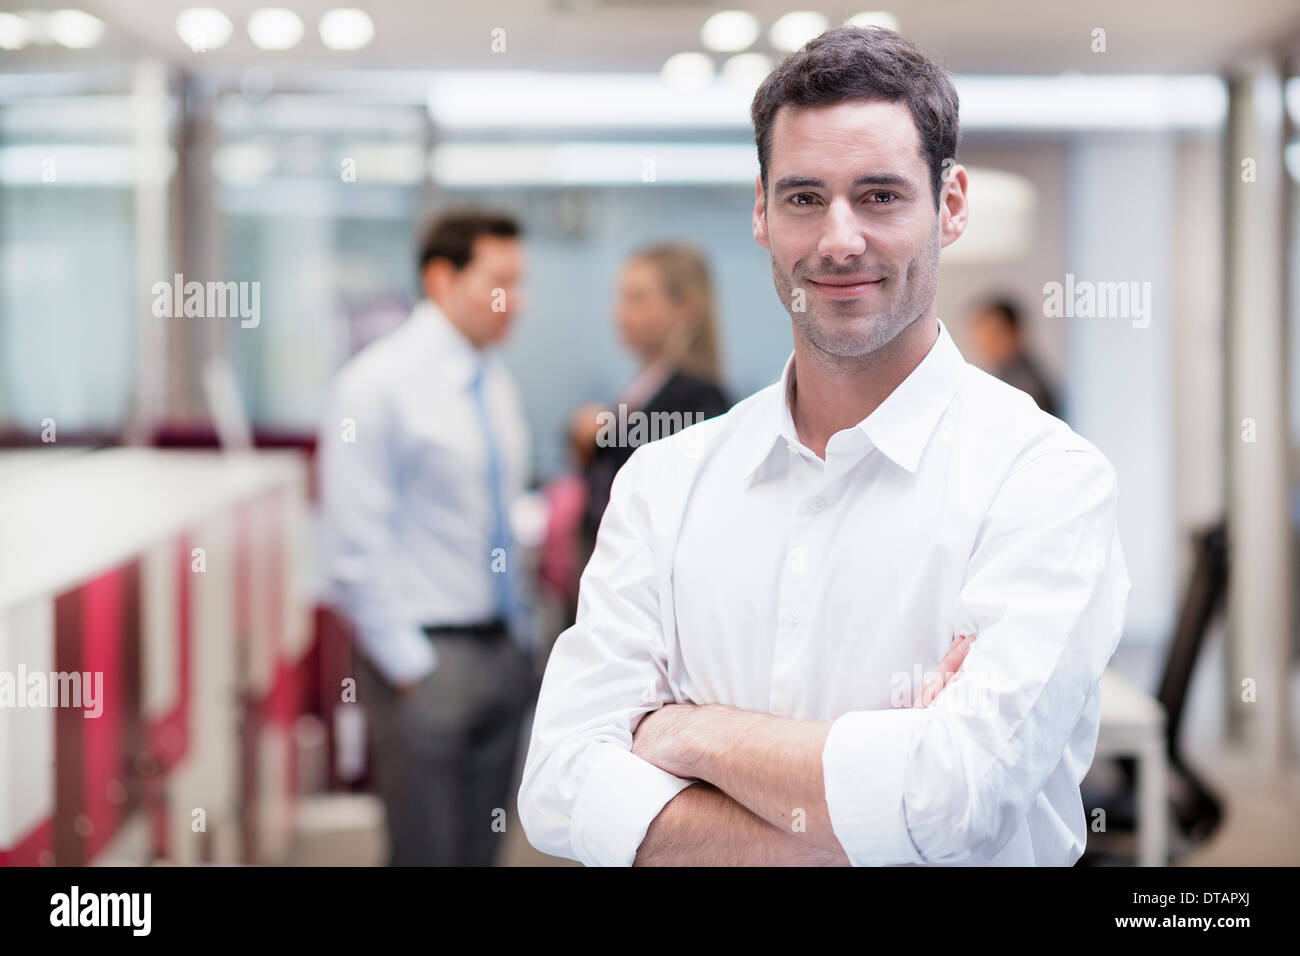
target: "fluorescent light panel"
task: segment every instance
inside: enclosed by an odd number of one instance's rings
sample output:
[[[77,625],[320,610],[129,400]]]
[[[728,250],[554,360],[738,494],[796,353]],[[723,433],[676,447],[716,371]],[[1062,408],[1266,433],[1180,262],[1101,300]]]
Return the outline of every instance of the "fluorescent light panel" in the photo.
[[[629,143],[566,142],[550,144],[528,143],[448,143],[435,148],[430,159],[430,175],[439,185],[468,187],[484,185],[582,185],[643,184],[650,189],[656,183],[691,184],[723,184],[752,183],[759,170],[753,144]],[[647,181],[647,174],[653,174],[653,182]]]
[[[435,73],[427,104],[435,123],[448,129],[647,128],[747,128],[750,124],[749,108],[757,79],[752,76],[740,84],[718,79],[699,89],[679,90],[655,74],[570,74],[484,71]],[[1210,75],[1150,76],[1146,75],[1062,76],[958,76],[953,78],[960,98],[963,129],[1068,131],[1142,129],[1213,129],[1224,123],[1228,99],[1221,79]]]

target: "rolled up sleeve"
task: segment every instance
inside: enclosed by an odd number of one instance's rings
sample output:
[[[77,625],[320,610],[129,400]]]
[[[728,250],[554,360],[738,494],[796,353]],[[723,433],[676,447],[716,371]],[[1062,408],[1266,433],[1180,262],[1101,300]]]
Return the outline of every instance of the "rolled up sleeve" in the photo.
[[[961,667],[959,680],[945,688],[929,707],[849,712],[834,720],[822,753],[826,795],[833,830],[853,865],[987,863],[1011,837],[1062,760],[1120,638],[1130,582],[1116,528],[1117,486],[1112,466],[1096,449],[1070,448],[1046,452],[1018,467],[1003,483],[981,528],[952,621],[952,633],[976,633],[976,640]]]
[[[676,699],[670,687],[650,534],[649,508],[642,491],[648,446],[641,446],[618,473],[598,534],[596,547],[581,580],[577,621],[555,641],[540,692],[518,800],[519,818],[531,845],[544,852],[596,866],[630,866],[651,822],[671,798],[694,782],[673,776],[630,752],[634,730],[642,715]]]
[[[691,782],[668,773],[615,744],[600,743],[594,746],[591,767],[573,808],[572,839],[576,858],[589,866],[631,866],[649,825],[668,802]]]

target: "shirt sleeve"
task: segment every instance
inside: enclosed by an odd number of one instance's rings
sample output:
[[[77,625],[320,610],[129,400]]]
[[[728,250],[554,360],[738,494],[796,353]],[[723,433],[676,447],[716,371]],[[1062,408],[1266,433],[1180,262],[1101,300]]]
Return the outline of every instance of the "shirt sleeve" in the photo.
[[[581,578],[577,621],[558,638],[549,658],[538,701],[518,801],[520,821],[532,845],[541,851],[596,866],[631,866],[648,827],[666,803],[694,781],[676,777],[631,753],[633,732],[641,716],[675,699],[670,686],[650,536],[649,505],[642,488],[647,446],[638,449],[614,479],[609,505],[601,522],[593,554]]]
[[[436,652],[417,624],[403,615],[401,598],[394,590],[391,570],[396,549],[394,529],[400,511],[393,451],[393,423],[385,416],[381,392],[350,376],[339,381],[319,436],[319,469],[329,595],[351,621],[361,649],[392,684],[417,681],[436,668]]]
[[[1072,449],[1047,452],[1018,467],[1003,483],[980,531],[953,619],[953,632],[978,635],[954,682],[928,707],[845,713],[833,722],[822,754],[826,796],[834,833],[854,865],[985,863],[1008,841],[1066,754],[1071,734],[1083,718],[1121,634],[1130,584],[1116,528],[1117,486],[1112,465],[1096,450]]]

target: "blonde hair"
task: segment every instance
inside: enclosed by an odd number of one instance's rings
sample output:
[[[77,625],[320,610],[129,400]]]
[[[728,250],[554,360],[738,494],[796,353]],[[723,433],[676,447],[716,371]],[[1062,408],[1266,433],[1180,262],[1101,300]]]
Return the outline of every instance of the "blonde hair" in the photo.
[[[631,254],[630,261],[648,261],[657,267],[668,297],[678,303],[689,298],[695,301],[694,320],[684,327],[676,327],[665,342],[664,355],[676,370],[718,384],[721,377],[720,343],[710,271],[705,257],[699,249],[687,243],[661,243],[643,248]]]

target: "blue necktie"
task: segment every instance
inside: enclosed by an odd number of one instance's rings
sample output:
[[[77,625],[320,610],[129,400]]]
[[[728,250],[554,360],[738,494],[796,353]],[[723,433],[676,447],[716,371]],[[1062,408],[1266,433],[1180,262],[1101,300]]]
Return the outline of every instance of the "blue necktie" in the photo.
[[[492,523],[490,551],[488,558],[493,584],[496,613],[508,624],[512,637],[521,648],[530,652],[532,647],[531,620],[520,590],[522,582],[515,566],[505,496],[503,467],[491,423],[483,388],[485,364],[479,360],[469,387],[473,398],[486,448],[489,491],[492,504]]]

